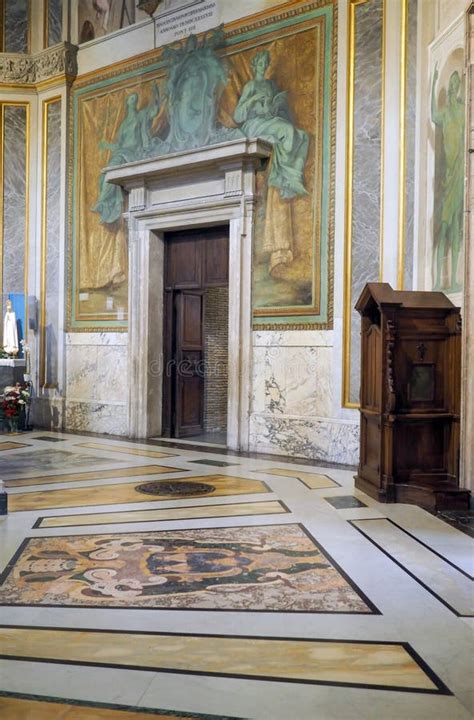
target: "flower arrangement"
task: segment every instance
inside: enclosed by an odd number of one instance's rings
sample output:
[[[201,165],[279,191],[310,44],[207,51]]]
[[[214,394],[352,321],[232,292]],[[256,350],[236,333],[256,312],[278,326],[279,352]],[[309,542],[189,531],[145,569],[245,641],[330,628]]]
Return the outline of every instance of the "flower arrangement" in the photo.
[[[2,404],[3,413],[5,418],[9,422],[11,431],[16,431],[18,428],[18,422],[21,416],[25,414],[26,408],[30,401],[30,388],[29,383],[18,383],[14,386],[5,386]]]

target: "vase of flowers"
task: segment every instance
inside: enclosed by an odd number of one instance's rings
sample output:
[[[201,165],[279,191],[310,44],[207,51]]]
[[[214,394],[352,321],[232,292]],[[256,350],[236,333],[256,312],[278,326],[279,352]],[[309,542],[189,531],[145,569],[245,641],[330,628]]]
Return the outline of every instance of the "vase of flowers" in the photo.
[[[5,388],[3,397],[2,406],[4,417],[8,424],[10,432],[14,433],[18,432],[20,428],[25,429],[26,410],[30,400],[29,383],[18,383],[14,386],[9,386]]]

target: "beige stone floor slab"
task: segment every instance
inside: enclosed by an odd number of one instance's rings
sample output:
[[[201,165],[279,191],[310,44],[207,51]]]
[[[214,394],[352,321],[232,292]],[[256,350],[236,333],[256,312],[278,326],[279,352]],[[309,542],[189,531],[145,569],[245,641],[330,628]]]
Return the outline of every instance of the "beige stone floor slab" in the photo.
[[[335,487],[339,487],[339,484],[328,476],[323,474],[313,473],[291,469],[291,467],[285,468],[273,468],[269,468],[259,469],[258,472],[265,474],[298,479],[310,489],[322,489]]]
[[[9,512],[30,511],[52,508],[82,507],[97,505],[122,504],[171,500],[177,500],[176,494],[154,496],[138,492],[135,488],[143,482],[128,483],[79,488],[71,488],[34,492],[9,494]],[[177,482],[200,482],[212,484],[216,489],[212,492],[202,497],[225,496],[270,492],[268,486],[262,481],[222,475],[205,475],[173,480]],[[185,499],[187,495],[181,495],[178,499]],[[167,468],[165,472],[173,472],[173,469]]]
[[[30,447],[32,445],[25,443],[20,443],[12,441],[7,441],[5,442],[0,442],[0,451],[3,451],[15,449],[26,447]]]
[[[94,480],[113,479],[178,472],[186,472],[186,470],[158,465],[148,465],[146,466],[138,466],[105,470],[65,473],[54,475],[37,476],[28,478],[10,479],[5,480],[4,483],[7,488],[12,488],[23,487],[46,484],[52,484]]]
[[[403,644],[395,643],[255,638],[155,633],[141,633],[80,630],[66,630],[8,627],[0,627],[0,645],[2,658],[45,661],[51,660],[109,667],[116,667],[219,676],[370,687],[382,689],[400,689],[427,692],[441,691]]]
[[[136,456],[156,458],[176,457],[176,454],[155,450],[151,450],[139,448],[135,448],[123,445],[115,445],[104,443],[87,442],[78,444],[77,447],[101,450],[109,452],[122,453]]]
[[[218,517],[232,517],[286,513],[289,511],[278,501],[267,501],[263,502],[242,503],[202,506],[190,506],[166,509],[158,509],[74,515],[57,516],[41,518],[35,527],[44,528],[87,526],[105,524],[119,524],[139,522],[147,522],[168,521],[188,519],[200,519]]]

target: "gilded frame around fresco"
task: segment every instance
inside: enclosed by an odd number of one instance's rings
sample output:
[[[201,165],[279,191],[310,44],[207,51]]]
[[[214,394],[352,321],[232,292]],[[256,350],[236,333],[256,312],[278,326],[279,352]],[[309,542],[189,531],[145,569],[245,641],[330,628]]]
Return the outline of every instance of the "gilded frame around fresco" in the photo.
[[[317,152],[321,161],[315,164],[315,172],[323,172],[323,145],[325,141],[325,188],[320,193],[319,202],[327,219],[323,238],[318,237],[318,246],[313,245],[313,285],[319,292],[311,307],[303,306],[292,307],[290,311],[284,308],[258,309],[254,314],[254,329],[264,330],[301,329],[327,329],[332,327],[333,305],[333,255],[335,146],[337,5],[332,2],[303,2],[296,0],[252,17],[231,23],[225,27],[227,45],[223,53],[225,57],[269,43],[274,37],[279,39],[315,26],[317,22],[324,31],[324,37],[320,44],[319,63],[324,71],[324,80],[320,82],[326,101],[321,103],[322,96],[314,98],[319,105],[321,119],[324,113],[325,127],[319,130]],[[67,325],[70,331],[97,332],[112,331],[119,332],[127,330],[127,323],[110,319],[106,315],[81,317],[79,313],[76,282],[78,245],[76,241],[75,214],[78,154],[78,110],[81,100],[92,97],[107,87],[114,90],[125,84],[142,83],[163,77],[165,71],[161,48],[79,78],[73,87],[70,102],[70,156],[73,160],[68,172],[68,220],[71,243],[68,258]],[[320,220],[321,215],[317,207],[313,214]],[[310,195],[315,203],[318,188]],[[318,181],[318,175],[314,186],[322,185]],[[322,245],[324,252],[319,254]]]

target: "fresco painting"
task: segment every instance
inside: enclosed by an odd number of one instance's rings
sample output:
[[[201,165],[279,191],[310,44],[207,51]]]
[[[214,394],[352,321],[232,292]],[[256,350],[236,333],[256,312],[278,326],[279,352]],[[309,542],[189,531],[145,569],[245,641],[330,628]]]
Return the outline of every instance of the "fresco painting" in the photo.
[[[109,34],[110,33],[133,24],[137,20],[143,19],[146,15],[136,11],[136,4],[134,0],[78,0],[78,9],[79,39],[81,44]]]
[[[465,121],[464,54],[462,47],[451,49],[447,48],[442,52],[433,52],[430,91],[430,114],[432,162],[431,169],[431,182],[432,202],[428,204],[430,237],[427,248],[431,253],[431,276],[429,283],[431,289],[449,294],[462,293],[463,275],[463,229],[465,138]]]
[[[163,49],[157,61],[136,74],[109,78],[78,88],[73,103],[77,139],[73,196],[73,228],[74,246],[72,322],[126,327],[127,283],[127,228],[123,218],[124,202],[121,189],[104,182],[103,168],[243,137],[260,137],[274,146],[268,166],[257,175],[257,198],[254,255],[253,305],[256,325],[329,327],[330,321],[330,217],[332,172],[331,141],[331,99],[334,86],[332,59],[332,5],[301,16],[289,28],[263,28],[249,41],[238,36],[227,37],[222,27]]]

